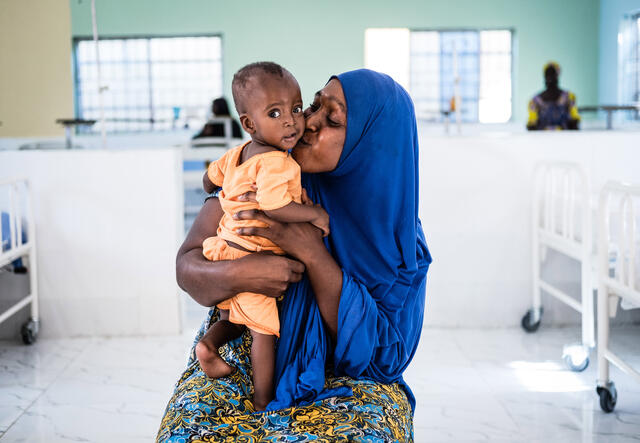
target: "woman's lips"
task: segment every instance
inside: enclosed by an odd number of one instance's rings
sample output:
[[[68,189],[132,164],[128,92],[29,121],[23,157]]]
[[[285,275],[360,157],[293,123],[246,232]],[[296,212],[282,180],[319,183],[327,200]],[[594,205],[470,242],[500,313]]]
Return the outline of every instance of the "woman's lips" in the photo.
[[[302,136],[298,142],[298,144],[300,144],[304,145],[309,146],[310,144],[306,139],[304,135],[303,138]]]

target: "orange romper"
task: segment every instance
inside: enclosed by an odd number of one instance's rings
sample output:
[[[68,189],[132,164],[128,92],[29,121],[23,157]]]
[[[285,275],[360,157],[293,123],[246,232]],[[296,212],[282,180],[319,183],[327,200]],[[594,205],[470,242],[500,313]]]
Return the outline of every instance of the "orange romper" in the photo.
[[[224,213],[218,227],[217,236],[205,239],[203,243],[203,253],[208,260],[232,260],[245,256],[251,253],[229,246],[225,239],[235,243],[250,251],[269,251],[282,256],[285,252],[269,240],[258,236],[239,236],[234,232],[234,228],[252,226],[267,226],[263,223],[255,220],[235,220],[231,216],[238,211],[250,209],[273,210],[286,206],[293,201],[301,203],[301,186],[300,167],[287,152],[273,151],[256,155],[239,165],[240,155],[248,142],[230,150],[218,160],[210,164],[207,173],[212,183],[222,187],[219,198]],[[263,334],[279,336],[280,326],[275,298],[255,293],[243,292],[218,304],[218,308],[229,310],[229,320],[234,323],[243,324],[253,330]],[[251,185],[257,186],[256,197],[257,203],[236,201],[238,196],[252,190]]]

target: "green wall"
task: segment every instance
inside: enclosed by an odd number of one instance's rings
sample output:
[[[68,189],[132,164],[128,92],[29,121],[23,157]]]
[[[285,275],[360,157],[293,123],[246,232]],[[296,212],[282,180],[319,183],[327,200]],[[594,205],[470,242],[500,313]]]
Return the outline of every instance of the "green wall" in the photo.
[[[577,93],[578,104],[596,104],[597,94],[599,0],[438,0],[414,0],[393,2],[378,0],[326,0],[320,3],[301,0],[235,0],[96,0],[99,32],[104,36],[167,35],[218,33],[223,36],[224,78],[225,89],[230,97],[230,81],[235,71],[245,64],[259,59],[276,61],[288,68],[300,81],[305,102],[326,82],[330,75],[362,66],[364,62],[364,32],[367,27],[408,27],[412,29],[509,28],[515,30],[514,99],[514,116],[519,122],[526,118],[526,105],[531,95],[542,87],[542,65],[550,59],[558,61],[563,69],[561,84]],[[73,36],[91,36],[90,1],[70,0]]]

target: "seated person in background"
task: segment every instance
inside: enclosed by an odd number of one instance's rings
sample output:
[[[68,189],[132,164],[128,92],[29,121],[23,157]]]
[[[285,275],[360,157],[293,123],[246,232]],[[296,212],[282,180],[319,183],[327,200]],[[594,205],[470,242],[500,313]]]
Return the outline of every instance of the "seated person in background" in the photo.
[[[207,137],[225,137],[224,129],[224,125],[218,122],[207,122],[200,132],[193,136],[192,139]],[[222,118],[227,117],[231,118],[227,101],[223,96],[213,101],[211,110],[214,118],[220,117]],[[240,126],[236,120],[232,118],[231,123],[232,131],[231,138],[242,138],[242,135]]]
[[[243,127],[250,135],[252,140],[228,151],[224,156],[210,165],[203,179],[205,191],[210,192],[222,186],[219,197],[224,214],[219,224],[216,236],[206,238],[203,243],[203,255],[210,260],[234,260],[256,252],[267,251],[283,256],[285,252],[268,239],[255,236],[241,236],[236,233],[237,228],[265,225],[260,222],[235,219],[234,214],[241,210],[258,209],[279,222],[310,222],[328,235],[329,217],[322,207],[303,203],[300,167],[287,151],[297,145],[305,129],[300,88],[294,77],[279,65],[269,62],[258,62],[246,66],[237,72],[232,83],[233,97]],[[196,345],[196,354],[201,367],[209,378],[228,377],[235,369],[221,358],[217,350],[229,341],[241,336],[246,326],[252,334],[251,362],[253,373],[254,395],[253,401],[255,410],[264,410],[273,397],[275,354],[275,337],[279,335],[280,326],[275,298],[249,292],[242,292],[216,305],[221,310],[220,320],[214,323]],[[239,201],[238,197],[252,190],[256,188],[256,202]]]
[[[555,62],[548,62],[544,68],[544,73],[546,89],[534,97],[529,103],[529,116],[527,126],[527,130],[579,129],[580,117],[576,105],[576,96],[571,92],[559,89],[559,82],[560,66]]]

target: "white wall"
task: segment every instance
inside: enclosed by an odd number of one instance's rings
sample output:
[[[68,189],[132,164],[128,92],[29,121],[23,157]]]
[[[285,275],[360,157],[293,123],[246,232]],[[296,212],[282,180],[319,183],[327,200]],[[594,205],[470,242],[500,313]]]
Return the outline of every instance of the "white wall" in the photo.
[[[180,151],[175,149],[118,151],[0,151],[0,177],[25,176],[33,183],[39,271],[40,302],[43,337],[61,337],[95,335],[125,335],[178,333],[181,326],[181,312],[180,293],[175,281],[175,253],[183,238],[182,160]]]
[[[576,161],[587,170],[592,182],[592,189],[598,190],[609,178],[640,183],[640,133],[580,131],[565,132],[439,137],[421,135],[420,170],[420,214],[428,244],[434,259],[428,278],[425,325],[452,326],[516,326],[531,304],[531,203],[533,170],[537,162],[544,160]],[[545,308],[544,322],[548,324],[577,323],[579,316],[548,297],[542,297]],[[563,268],[547,270],[563,279],[562,283],[574,286],[575,294],[579,294],[579,275],[571,263],[556,261],[555,265]]]
[[[0,177],[17,173],[31,176],[36,190],[44,334],[52,336],[72,335],[165,333],[179,330],[179,292],[175,282],[174,257],[182,236],[182,219],[179,153],[170,149],[107,151],[102,150],[35,152],[0,152]],[[479,133],[469,136],[434,136],[434,127],[421,127],[420,183],[420,214],[434,262],[428,276],[425,326],[516,326],[531,303],[531,200],[533,168],[541,160],[576,161],[588,171],[596,191],[608,178],[640,183],[640,136],[638,132]],[[550,254],[544,271],[579,295],[578,273],[575,264]],[[546,324],[578,323],[578,315],[549,297],[543,297]],[[638,311],[621,315],[617,321],[639,321]]]

